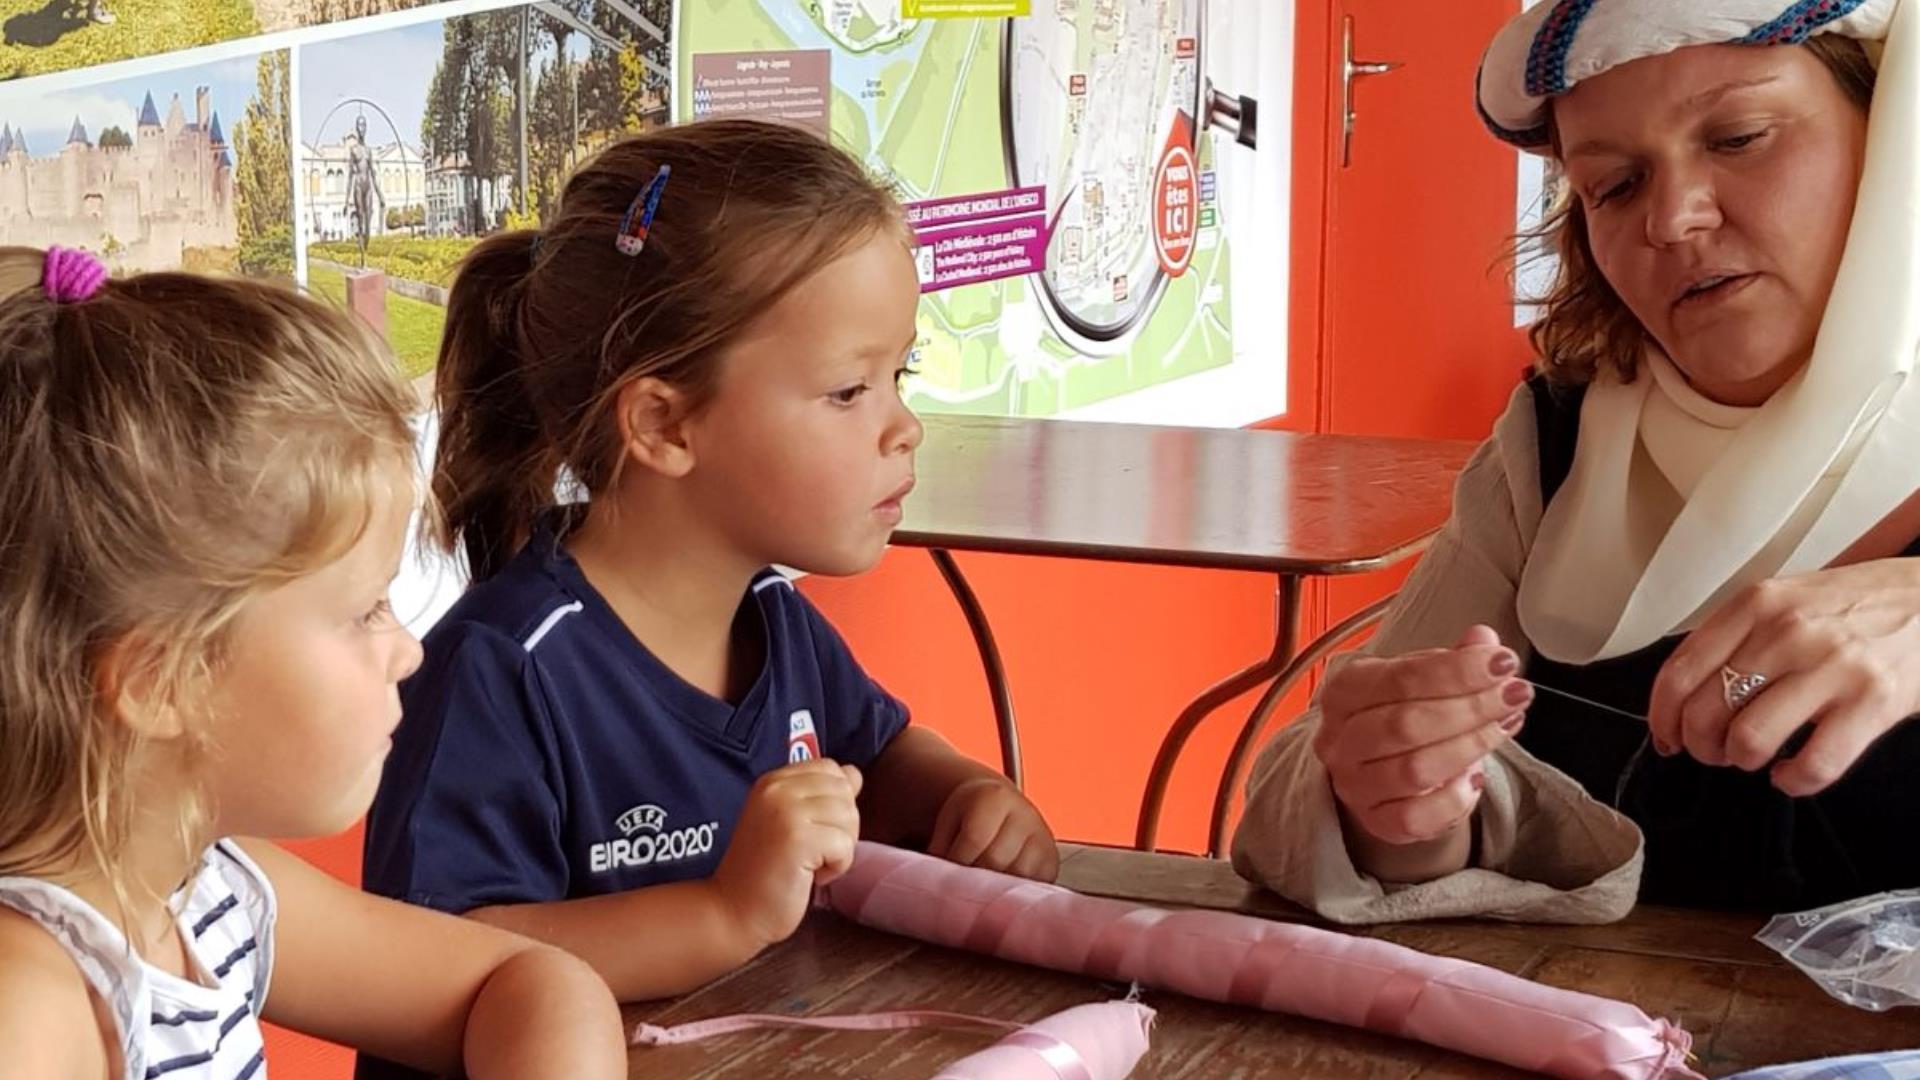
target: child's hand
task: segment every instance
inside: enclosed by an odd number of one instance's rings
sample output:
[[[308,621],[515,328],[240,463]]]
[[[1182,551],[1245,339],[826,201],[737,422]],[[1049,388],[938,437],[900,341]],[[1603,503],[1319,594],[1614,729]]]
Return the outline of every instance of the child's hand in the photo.
[[[938,813],[928,853],[956,863],[1005,872],[1041,881],[1053,881],[1058,873],[1059,854],[1056,842],[1039,811],[1012,784],[997,776],[967,780],[952,790]]]
[[[859,770],[826,759],[786,766],[761,776],[750,792],[729,846],[713,878],[718,891],[755,950],[785,939],[797,928],[809,905],[815,885],[828,883],[847,871],[852,862],[860,825],[856,798],[863,782]]]

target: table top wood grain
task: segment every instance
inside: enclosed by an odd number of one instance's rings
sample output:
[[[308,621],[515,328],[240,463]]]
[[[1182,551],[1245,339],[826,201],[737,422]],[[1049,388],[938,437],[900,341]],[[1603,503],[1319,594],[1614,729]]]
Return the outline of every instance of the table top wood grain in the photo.
[[[1375,928],[1367,933],[1421,950],[1468,959],[1549,984],[1633,1001],[1647,1012],[1676,1020],[1694,1034],[1699,1067],[1711,1077],[1792,1060],[1920,1045],[1920,1018],[1905,1012],[1874,1014],[1842,1006],[1751,938],[1764,921],[1760,916],[1643,908],[1613,927],[1569,927],[1454,921]],[[626,1021],[671,1025],[740,1011],[807,1015],[926,1008],[1030,1021],[1077,1004],[1121,997],[1125,988],[913,942],[818,913],[791,938],[732,975],[681,999],[628,1006]],[[1133,1075],[1140,1080],[1259,1077],[1506,1078],[1524,1073],[1438,1049],[1355,1029],[1148,991],[1146,1001],[1159,1011],[1149,1055]],[[757,1031],[672,1047],[634,1049],[630,1057],[631,1078],[828,1077],[926,1080],[943,1065],[995,1042],[994,1032],[968,1029],[920,1029],[894,1032]],[[1079,891],[1162,905],[1238,911],[1305,922],[1306,913],[1236,877],[1226,863],[1189,856],[1067,845],[1060,880]]]
[[[931,416],[917,459],[918,483],[893,542],[908,546],[1307,574],[1353,574],[1386,567],[1418,551],[1448,517],[1454,479],[1473,451],[1472,443],[1238,429],[1213,429],[968,416]]]

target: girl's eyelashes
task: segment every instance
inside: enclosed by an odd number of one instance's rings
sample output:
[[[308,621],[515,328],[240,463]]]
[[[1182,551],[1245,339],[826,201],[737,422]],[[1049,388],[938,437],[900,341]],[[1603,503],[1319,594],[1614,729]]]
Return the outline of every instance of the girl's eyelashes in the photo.
[[[383,596],[371,609],[359,616],[357,620],[358,624],[364,628],[373,629],[383,626],[392,619],[393,611],[390,599]]]
[[[872,390],[872,384],[865,379],[860,382],[831,391],[826,395],[827,401],[839,406],[851,406],[863,395]],[[892,381],[897,390],[903,390],[907,379],[919,371],[919,353],[917,348],[909,351],[901,366],[893,372]]]
[[[916,346],[908,350],[902,362],[902,366],[894,372],[894,381],[897,389],[904,390],[909,378],[919,373],[922,365],[921,350]]]
[[[860,397],[872,388],[864,380],[859,383],[830,392],[826,397],[830,402],[839,406],[852,406]]]

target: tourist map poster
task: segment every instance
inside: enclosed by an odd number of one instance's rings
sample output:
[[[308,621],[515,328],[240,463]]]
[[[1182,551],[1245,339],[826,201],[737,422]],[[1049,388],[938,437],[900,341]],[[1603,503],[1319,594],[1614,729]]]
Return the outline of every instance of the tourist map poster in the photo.
[[[919,366],[912,403],[923,410],[1051,417],[1233,363],[1233,244],[1218,207],[1215,163],[1222,153],[1253,152],[1208,127],[1202,62],[1205,4],[1162,0],[1036,0],[1023,16],[999,19],[908,16],[900,3],[871,0],[686,0],[678,9],[674,111],[678,120],[724,115],[770,116],[817,124],[894,184],[919,232],[923,298]]]

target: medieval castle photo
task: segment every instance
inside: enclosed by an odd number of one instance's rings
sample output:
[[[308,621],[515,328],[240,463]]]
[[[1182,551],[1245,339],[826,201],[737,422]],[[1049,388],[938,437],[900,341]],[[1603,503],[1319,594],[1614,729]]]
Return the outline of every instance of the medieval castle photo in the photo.
[[[58,245],[96,250],[119,272],[180,267],[191,248],[231,248],[237,243],[233,156],[206,87],[196,89],[190,119],[176,93],[162,119],[150,91],[132,120],[131,134],[111,126],[92,137],[77,117],[63,146],[56,148],[29,148],[24,130],[0,121],[0,243],[44,247]]]

